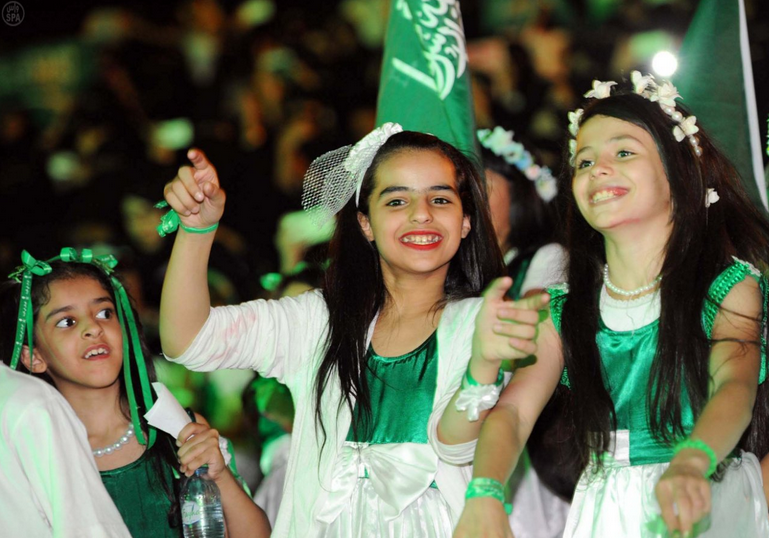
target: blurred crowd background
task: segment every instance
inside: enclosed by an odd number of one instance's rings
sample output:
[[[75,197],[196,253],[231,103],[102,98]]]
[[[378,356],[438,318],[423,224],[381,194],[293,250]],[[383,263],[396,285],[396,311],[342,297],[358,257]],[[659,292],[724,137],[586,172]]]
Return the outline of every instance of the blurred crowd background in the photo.
[[[23,0],[24,20],[16,26],[0,24],[0,273],[6,275],[17,265],[22,247],[40,259],[55,255],[61,246],[88,247],[117,256],[148,333],[153,352],[160,353],[156,326],[160,289],[172,239],[159,237],[155,230],[163,211],[153,208],[192,145],[203,149],[218,169],[229,199],[212,258],[209,282],[215,305],[299,292],[319,282],[324,260],[323,244],[328,232],[310,232],[299,210],[303,173],[313,157],[355,141],[374,127],[379,72],[390,0],[288,0],[80,1],[66,6]],[[692,0],[462,0],[462,6],[478,127],[504,126],[536,152],[541,163],[559,171],[567,111],[574,109],[593,79],[618,79],[636,68],[650,72],[651,58],[659,51],[677,52],[698,2]],[[219,372],[205,376],[175,369],[162,362],[160,374],[184,405],[192,406],[237,443],[241,472],[253,486],[259,481],[258,455],[263,441],[290,429],[290,400],[281,388],[254,378],[253,372]],[[762,136],[765,142],[769,100],[769,2],[745,0]],[[711,84],[719,84],[717,71],[701,74]]]

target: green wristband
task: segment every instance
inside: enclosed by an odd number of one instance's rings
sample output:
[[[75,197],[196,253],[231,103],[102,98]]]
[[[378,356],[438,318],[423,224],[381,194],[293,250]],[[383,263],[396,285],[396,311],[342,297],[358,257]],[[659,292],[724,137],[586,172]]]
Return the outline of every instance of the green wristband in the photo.
[[[161,222],[157,227],[158,234],[163,237],[171,233],[176,232],[178,228],[180,228],[189,233],[200,234],[205,234],[214,231],[218,228],[218,222],[208,227],[199,228],[187,226],[182,223],[176,211],[172,209],[161,217]],[[165,200],[158,203],[153,207],[161,209],[169,206]]]
[[[505,502],[504,486],[499,481],[490,478],[478,477],[471,480],[468,485],[465,495],[465,500],[481,497],[490,497],[500,501],[503,505],[507,514],[512,513],[512,504]]]
[[[681,451],[687,449],[694,449],[702,451],[709,457],[710,463],[709,467],[704,476],[708,478],[717,470],[718,460],[714,450],[702,440],[698,439],[687,438],[679,442],[673,449],[673,456],[677,455]]]
[[[472,376],[470,370],[470,364],[468,364],[462,383],[463,387],[472,386],[479,386],[483,385],[475,380]],[[493,385],[497,386],[501,386],[503,382],[504,378],[504,372],[500,366],[497,378]]]

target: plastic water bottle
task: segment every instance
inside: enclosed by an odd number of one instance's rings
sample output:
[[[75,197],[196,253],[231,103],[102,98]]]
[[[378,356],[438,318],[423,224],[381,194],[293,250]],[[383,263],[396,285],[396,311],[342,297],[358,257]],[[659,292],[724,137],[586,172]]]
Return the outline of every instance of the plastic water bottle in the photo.
[[[193,475],[187,479],[180,492],[180,501],[182,524],[184,538],[225,538],[225,526],[219,488],[209,477],[207,465],[197,469]]]

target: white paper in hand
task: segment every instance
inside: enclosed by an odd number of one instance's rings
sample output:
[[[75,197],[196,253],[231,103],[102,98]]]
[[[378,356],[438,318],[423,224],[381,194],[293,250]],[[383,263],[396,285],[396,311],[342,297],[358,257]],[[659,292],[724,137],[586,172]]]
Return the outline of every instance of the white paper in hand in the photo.
[[[144,416],[148,423],[156,428],[169,434],[174,438],[176,438],[184,426],[192,421],[184,409],[167,388],[161,383],[155,381],[152,385],[157,395],[157,399],[153,406]]]

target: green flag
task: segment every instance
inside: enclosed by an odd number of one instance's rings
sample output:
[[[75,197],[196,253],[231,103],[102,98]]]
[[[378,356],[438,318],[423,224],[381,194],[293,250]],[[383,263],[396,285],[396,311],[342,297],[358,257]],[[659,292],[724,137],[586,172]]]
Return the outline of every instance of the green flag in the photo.
[[[377,126],[387,122],[398,122],[405,129],[430,133],[452,144],[479,163],[465,42],[459,0],[392,0],[385,46],[377,109]]]
[[[715,138],[720,147],[732,161],[740,174],[747,192],[757,206],[767,208],[767,198],[764,180],[755,93],[743,0],[701,0],[684,40],[679,56],[681,66],[675,77],[675,83],[684,99],[684,103],[691,108],[699,123]]]

